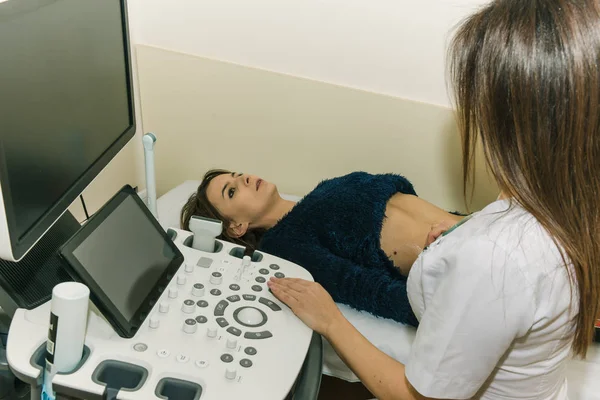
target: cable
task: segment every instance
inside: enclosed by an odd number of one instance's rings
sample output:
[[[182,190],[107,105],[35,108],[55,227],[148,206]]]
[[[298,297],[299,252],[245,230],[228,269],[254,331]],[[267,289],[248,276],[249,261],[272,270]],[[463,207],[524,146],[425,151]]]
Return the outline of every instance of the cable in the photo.
[[[82,195],[79,196],[81,201],[86,218],[86,222],[90,217],[88,213],[86,205],[84,199]]]
[[[115,400],[117,399],[117,395],[120,389],[121,388],[112,388],[107,386],[104,391],[102,397],[103,400]]]

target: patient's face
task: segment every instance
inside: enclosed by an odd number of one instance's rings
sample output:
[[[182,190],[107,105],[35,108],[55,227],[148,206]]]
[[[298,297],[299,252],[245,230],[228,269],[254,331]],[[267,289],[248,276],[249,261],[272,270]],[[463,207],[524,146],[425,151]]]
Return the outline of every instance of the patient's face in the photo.
[[[275,185],[256,176],[247,174],[237,173],[218,175],[210,182],[207,188],[207,197],[211,204],[225,217],[237,223],[247,223],[253,226],[259,226],[261,218],[267,213],[278,197],[277,189]]]

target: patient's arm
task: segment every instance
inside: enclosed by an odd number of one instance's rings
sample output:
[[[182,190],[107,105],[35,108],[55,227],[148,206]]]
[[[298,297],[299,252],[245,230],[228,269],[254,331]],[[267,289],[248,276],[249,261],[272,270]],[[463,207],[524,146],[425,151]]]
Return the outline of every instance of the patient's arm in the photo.
[[[418,324],[409,303],[406,288],[406,280],[398,274],[394,276],[385,268],[367,268],[335,255],[327,249],[315,244],[297,243],[279,243],[277,249],[264,249],[266,252],[283,257],[306,268],[313,276],[330,294],[334,301],[348,305],[359,310],[364,310],[376,315],[414,326]],[[285,256],[290,254],[294,254],[293,258]]]

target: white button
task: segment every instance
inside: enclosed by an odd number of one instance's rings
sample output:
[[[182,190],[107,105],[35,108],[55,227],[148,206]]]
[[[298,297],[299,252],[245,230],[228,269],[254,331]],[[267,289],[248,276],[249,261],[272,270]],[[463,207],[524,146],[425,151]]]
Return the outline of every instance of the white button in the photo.
[[[169,288],[168,295],[169,298],[177,298],[178,294],[178,290],[175,288]]]
[[[210,279],[210,283],[213,284],[218,285],[222,283],[222,274],[219,272],[213,272],[211,275]]]
[[[189,273],[193,272],[194,270],[194,265],[190,263],[186,263],[185,266],[185,271]]]
[[[187,279],[186,278],[184,275],[178,275],[177,278],[177,284],[179,285],[183,285],[185,284]]]
[[[213,327],[208,327],[207,330],[207,336],[213,338],[217,336],[217,328]]]
[[[193,319],[186,319],[183,324],[183,331],[189,334],[195,333],[197,329],[197,324],[195,320]]]
[[[235,379],[237,375],[237,371],[234,369],[227,368],[226,370],[226,374],[225,375],[227,379],[231,380]]]
[[[157,316],[151,316],[149,320],[149,327],[153,329],[157,329],[159,327],[160,321]]]
[[[197,296],[195,297],[200,297],[204,296],[205,292],[205,288],[204,285],[200,284],[195,284],[192,288],[192,295]]]
[[[210,363],[206,360],[197,360],[195,363],[195,365],[199,368],[206,368],[209,364]]]
[[[167,313],[169,310],[169,304],[164,302],[161,302],[159,305],[159,312],[162,313]]]
[[[165,349],[162,349],[157,351],[157,355],[161,358],[165,358],[169,356],[170,354],[170,352],[169,351]]]
[[[230,338],[226,340],[228,341],[227,342],[226,347],[230,349],[235,349],[237,346],[237,340],[235,339]]]
[[[186,363],[191,359],[187,356],[182,354],[179,354],[176,358],[177,362],[182,363]]]
[[[242,266],[247,267],[251,265],[251,258],[249,256],[245,256],[243,257]]]
[[[182,305],[182,311],[185,313],[189,314],[194,312],[196,308],[196,303],[192,300],[185,300]]]

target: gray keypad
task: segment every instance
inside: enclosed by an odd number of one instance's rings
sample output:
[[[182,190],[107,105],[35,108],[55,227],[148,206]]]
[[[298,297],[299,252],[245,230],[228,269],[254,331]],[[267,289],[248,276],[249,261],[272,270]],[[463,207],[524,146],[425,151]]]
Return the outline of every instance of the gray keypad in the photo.
[[[253,347],[246,347],[244,350],[244,352],[248,355],[252,356],[257,354],[257,350]]]
[[[281,311],[281,307],[274,302],[265,298],[261,297],[259,300],[260,303],[265,305],[269,307],[271,310],[276,311]]]
[[[259,270],[259,274],[260,273],[264,275],[268,275],[270,273],[268,269],[262,268]]]
[[[208,307],[209,303],[207,301],[203,300],[200,300],[196,303],[198,307],[204,308]]]
[[[194,305],[195,302],[192,300],[188,300],[190,299],[184,301],[184,303],[185,305],[190,306]]]
[[[205,286],[201,283],[197,283],[193,285],[194,288],[199,289],[203,289],[204,287]]]
[[[197,323],[195,319],[188,318],[190,319],[186,319],[185,322],[186,325],[196,325],[196,323]]]
[[[212,266],[213,261],[211,258],[205,257],[201,257],[197,263],[197,266],[204,268],[210,268],[211,264]]]
[[[256,296],[254,295],[249,294],[245,294],[242,296],[244,300],[251,301],[252,301],[256,300]]]
[[[224,314],[225,309],[228,307],[229,303],[225,300],[221,300],[217,305],[215,308],[214,313],[215,316],[223,316]]]
[[[219,272],[213,272],[212,275],[214,277],[218,277],[216,278],[221,277],[222,277],[222,274]]]
[[[221,295],[223,293],[218,289],[212,289],[210,292],[212,295],[217,296]]]
[[[264,339],[269,338],[273,336],[271,332],[267,331],[263,331],[261,332],[246,332],[243,336],[247,339]]]
[[[247,359],[243,359],[241,360],[240,361],[240,365],[245,368],[248,368],[252,366],[253,364],[251,360]]]
[[[217,320],[216,321],[219,326],[223,328],[229,325],[228,321],[224,318],[223,317],[219,317],[215,319]]]
[[[262,291],[262,287],[258,285],[253,285],[252,288],[253,291],[258,292]]]
[[[241,300],[240,296],[238,295],[233,295],[228,297],[227,296],[227,300],[229,300],[231,302],[237,302]]]
[[[206,317],[201,315],[202,316],[197,316],[196,319],[197,323],[201,323],[202,324],[207,322],[209,320]]]
[[[242,332],[241,331],[241,330],[232,326],[227,329],[227,332],[231,333],[231,334],[236,336],[240,336]]]
[[[256,282],[261,283],[265,283],[266,281],[267,280],[263,277],[261,276],[256,277]]]
[[[240,286],[236,284],[232,284],[229,286],[230,290],[236,291],[240,290]]]
[[[275,264],[272,264],[268,267],[270,267],[270,269],[274,270],[278,270],[280,269],[279,265]]]
[[[284,278],[285,276],[284,274],[280,272],[277,272],[273,275],[277,278]]]
[[[233,356],[229,354],[223,354],[220,358],[223,362],[228,363],[232,362],[233,360]]]

